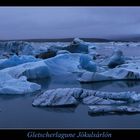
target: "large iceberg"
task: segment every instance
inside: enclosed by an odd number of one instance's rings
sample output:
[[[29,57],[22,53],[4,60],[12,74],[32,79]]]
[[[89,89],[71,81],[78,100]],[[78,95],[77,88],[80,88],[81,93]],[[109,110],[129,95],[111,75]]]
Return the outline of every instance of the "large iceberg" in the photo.
[[[39,61],[37,62],[31,62],[23,64],[13,67],[4,69],[0,71],[1,74],[1,72],[6,74],[7,74],[7,73],[13,77],[14,78],[18,78],[22,76],[26,76],[28,80],[29,79],[37,79],[46,78],[50,76],[49,70],[47,65],[43,62],[45,61]]]
[[[55,56],[55,57],[44,60],[44,62],[48,67],[50,74],[51,75],[55,76],[58,75],[63,75],[75,72],[78,72],[79,70],[78,66],[79,64],[79,59],[81,55],[82,54],[76,53],[71,53],[69,54],[63,54]]]
[[[26,81],[28,80],[35,79],[39,79],[48,78],[52,76],[53,75],[62,75],[74,72],[78,70],[79,60],[80,54],[62,54],[55,57],[48,59],[35,62],[30,62],[16,66],[8,68],[6,68],[2,70],[0,70],[0,75],[2,75],[0,81],[0,93],[3,93],[5,90],[5,93],[14,94],[15,91],[15,94],[29,93],[30,92],[35,91],[41,88],[41,86],[37,84]],[[24,81],[21,77],[25,76]],[[12,82],[17,84],[11,84]],[[27,90],[25,90],[26,88],[24,87],[27,87]],[[4,75],[5,77],[2,76]],[[7,89],[7,93],[6,91]],[[30,88],[32,89],[29,89]]]
[[[121,68],[120,66],[120,68],[116,68],[108,70],[104,72],[98,73],[100,72],[84,72],[78,80],[81,82],[95,82],[100,81],[119,80],[140,80],[140,73],[139,69],[122,68]]]

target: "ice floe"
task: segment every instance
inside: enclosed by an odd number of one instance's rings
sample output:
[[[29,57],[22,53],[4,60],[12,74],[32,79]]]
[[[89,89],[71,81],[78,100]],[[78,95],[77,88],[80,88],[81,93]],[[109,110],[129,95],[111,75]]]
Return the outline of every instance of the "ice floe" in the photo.
[[[140,113],[140,108],[136,107],[123,105],[119,106],[109,106],[105,105],[107,106],[103,105],[100,105],[96,106],[89,106],[88,114],[89,113],[91,115],[98,115],[109,114],[113,114],[111,115],[119,113],[123,114],[127,114]]]
[[[49,90],[45,92],[36,99],[34,101],[32,105],[35,106],[64,106],[77,105],[78,103],[78,102],[72,95],[73,91],[74,93],[73,89],[67,89],[69,90],[63,89],[51,89],[53,90]]]
[[[77,104],[80,100],[83,104],[90,105],[109,105],[114,104],[119,105],[123,104],[139,102],[140,100],[140,94],[135,92],[107,92],[91,90],[79,88],[59,88],[57,89],[53,89],[45,91],[44,93],[40,95],[35,99],[34,98],[33,105],[36,106],[63,106]]]
[[[95,82],[100,81],[119,80],[140,80],[140,73],[139,69],[122,68],[121,68],[122,67],[118,68],[110,69],[104,72],[98,73],[100,72],[84,72],[78,80],[81,82]]]

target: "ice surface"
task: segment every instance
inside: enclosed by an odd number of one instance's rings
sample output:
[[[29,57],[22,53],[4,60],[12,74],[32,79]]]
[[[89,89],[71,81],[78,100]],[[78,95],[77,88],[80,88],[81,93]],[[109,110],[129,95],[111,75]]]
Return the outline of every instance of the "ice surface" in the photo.
[[[61,51],[57,51],[57,55],[62,54],[69,54],[70,52],[66,50],[59,50]]]
[[[33,101],[32,105],[37,106],[64,106],[77,105],[78,103],[78,102],[72,95],[74,91],[72,90],[74,89],[58,89],[60,88],[56,89],[49,90],[45,92],[36,99]]]
[[[26,79],[27,78],[23,76],[17,79],[12,77],[8,74],[2,73],[0,71],[0,77],[3,77],[0,80],[0,94],[23,94],[32,93],[37,91],[41,89],[41,86],[35,83],[28,82]]]
[[[57,89],[53,89],[45,91],[44,93],[40,95],[35,99],[34,98],[33,105],[36,106],[63,106],[75,104],[76,105],[80,99],[83,104],[91,105],[119,105],[123,104],[139,102],[140,100],[140,93],[132,92],[106,92],[91,90],[79,88],[59,88]]]
[[[71,73],[76,72],[80,69],[78,67],[79,63],[79,59],[81,55],[82,54],[76,53],[71,53],[69,54],[63,54],[55,56],[55,57],[44,60],[45,63],[48,67],[50,74],[51,75],[55,76],[56,75],[62,75]]]
[[[131,106],[121,105],[123,106],[110,106],[104,105],[100,105],[98,106],[89,106],[89,111],[88,111],[90,115],[104,114],[105,112],[105,114],[108,113],[112,114],[119,113],[140,113],[140,108],[135,107]]]
[[[82,68],[88,71],[95,72],[97,71],[97,66],[95,62],[93,62],[92,57],[88,55],[84,54],[86,55],[81,55],[80,58],[80,64],[81,68]]]
[[[98,73],[100,72],[86,72],[81,75],[81,76],[78,80],[81,82],[94,82],[101,81],[120,80],[140,80],[140,73],[139,69],[122,68],[121,68],[120,66],[120,68],[116,68],[108,70],[104,72]]]
[[[88,46],[90,45],[87,44],[82,40],[78,38],[75,38],[72,42],[71,44],[64,48],[67,50],[71,52],[72,53],[88,53]]]
[[[11,67],[25,63],[32,62],[40,61],[33,56],[28,55],[16,56],[18,55],[13,55],[11,58],[3,60],[4,61],[0,62],[0,69],[2,69],[6,68]]]
[[[117,49],[117,50],[114,51],[114,53],[110,59],[108,64],[109,68],[113,68],[117,66],[125,63],[125,59],[122,51]]]
[[[106,99],[99,97],[98,97],[91,95],[92,96],[88,96],[84,98],[82,102],[83,102],[83,104],[91,105],[89,104],[94,105],[110,105],[113,104],[111,105],[116,104],[124,104],[127,102],[123,101],[117,101],[106,98],[108,99]]]

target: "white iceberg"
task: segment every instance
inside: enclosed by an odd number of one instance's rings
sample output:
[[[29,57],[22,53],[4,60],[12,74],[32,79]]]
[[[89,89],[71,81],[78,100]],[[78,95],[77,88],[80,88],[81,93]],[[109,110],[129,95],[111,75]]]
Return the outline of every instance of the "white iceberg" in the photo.
[[[106,98],[107,99],[99,97],[98,97],[91,95],[92,96],[85,97],[82,101],[83,104],[92,105],[109,105],[113,104],[111,105],[118,104],[116,105],[121,104],[125,104],[128,102],[124,101],[119,101],[113,100]]]
[[[13,67],[4,69],[0,71],[0,73],[2,72],[6,74],[7,73],[13,77],[14,78],[19,78],[21,76],[26,76],[28,80],[29,79],[37,79],[46,78],[50,76],[49,72],[48,67],[44,62],[45,61],[40,61],[36,62],[31,62],[23,64]]]
[[[1,76],[0,83],[0,94],[23,94],[32,93],[37,91],[41,89],[41,86],[35,83],[28,82],[26,78],[26,77],[23,76],[19,78],[18,79],[14,78],[8,74],[7,74],[0,72],[0,78]]]
[[[140,94],[135,92],[106,92],[91,90],[79,88],[60,88],[56,89],[53,89],[45,91],[44,93],[40,95],[35,99],[34,100],[32,104],[35,106],[62,106],[73,105],[77,105],[80,101],[85,104],[90,105],[109,105],[114,104],[119,105],[123,104],[139,102],[140,100]]]
[[[119,67],[121,68],[116,68],[108,70],[104,72],[84,72],[78,80],[81,82],[95,82],[100,81],[119,80],[140,80],[140,73],[139,69],[135,69],[123,68]]]
[[[33,83],[26,80],[29,79],[34,79],[45,78],[50,76],[49,74],[48,67],[43,61],[39,61],[37,62],[31,62],[24,64],[19,65],[14,67],[7,68],[0,71],[0,94],[23,94],[32,93],[37,91],[41,89],[41,86],[35,83]]]
[[[26,80],[37,79],[48,78],[52,76],[53,75],[58,75],[70,73],[77,71],[78,69],[77,65],[79,64],[79,60],[80,54],[71,54],[73,55],[67,54],[61,54],[63,55],[59,55],[53,58],[48,59],[35,62],[30,62],[16,66],[8,68],[6,68],[2,70],[0,70],[1,79],[0,80],[0,87],[1,93],[3,92],[7,93],[11,94],[10,93],[9,91],[11,90],[12,94],[15,90],[15,94],[24,93],[26,92],[27,93],[37,90],[41,88],[42,87],[34,83],[29,82]],[[21,82],[21,77],[24,76],[25,76],[24,83],[22,80]],[[17,84],[13,84],[9,85],[11,82],[12,81]],[[28,90],[24,90],[26,86]],[[29,87],[32,87],[30,91]],[[6,91],[7,89],[7,92]]]
[[[77,105],[78,103],[78,102],[72,95],[73,92],[75,92],[71,89],[60,89],[62,88],[58,89],[60,88],[56,89],[49,90],[45,92],[36,99],[33,101],[32,105],[35,106],[66,106]]]
[[[78,72],[79,70],[78,66],[79,64],[79,59],[81,55],[82,54],[76,53],[71,53],[69,54],[63,54],[55,56],[55,57],[44,60],[45,64],[47,65],[51,76],[53,75],[54,76],[59,75],[63,75],[75,72]]]
[[[89,106],[89,111],[87,112],[91,115],[95,115],[104,114],[105,112],[105,114],[109,113],[110,114],[121,113],[125,114],[123,113],[140,113],[140,108],[136,107],[123,105],[121,106],[115,106],[103,105],[99,105],[97,106]]]

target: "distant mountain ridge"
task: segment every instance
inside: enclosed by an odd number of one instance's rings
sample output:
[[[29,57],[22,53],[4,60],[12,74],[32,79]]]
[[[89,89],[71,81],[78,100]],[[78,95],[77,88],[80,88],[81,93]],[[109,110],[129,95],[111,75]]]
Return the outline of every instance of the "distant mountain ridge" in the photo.
[[[113,42],[111,41],[120,42],[140,42],[140,35],[130,35],[128,36],[116,37],[112,39],[98,38],[79,38],[87,42]],[[18,39],[4,40],[0,40],[1,42],[10,41],[20,41],[35,42],[69,42],[73,41],[74,38],[55,38],[53,39]]]
[[[69,42],[73,41],[74,38],[58,38],[54,39],[17,39],[13,40],[15,39],[9,40],[0,40],[1,41],[20,41],[35,42]],[[109,42],[114,40],[103,39],[101,38],[79,38],[81,39],[88,42]]]

